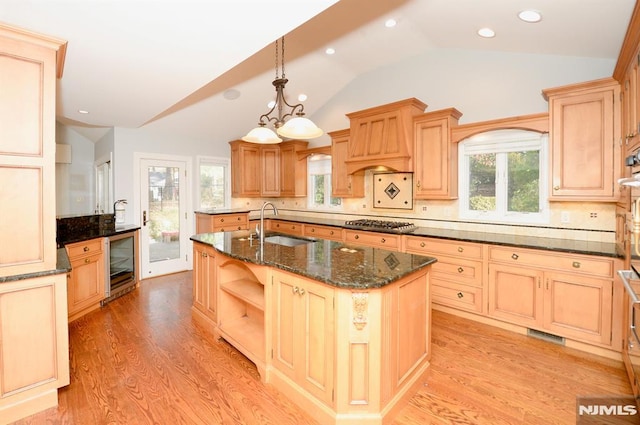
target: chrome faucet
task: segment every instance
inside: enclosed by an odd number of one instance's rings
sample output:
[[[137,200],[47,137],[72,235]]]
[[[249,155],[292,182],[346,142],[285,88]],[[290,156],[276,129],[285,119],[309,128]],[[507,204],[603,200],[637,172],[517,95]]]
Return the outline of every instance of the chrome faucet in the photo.
[[[270,204],[272,208],[274,213],[274,217],[278,215],[278,211],[276,206],[270,202],[264,202],[264,203],[261,208],[260,213],[260,223],[259,228],[257,225],[256,227],[256,231],[259,236],[260,240],[261,248],[263,247],[264,241],[265,228],[264,227],[264,214],[265,208]]]

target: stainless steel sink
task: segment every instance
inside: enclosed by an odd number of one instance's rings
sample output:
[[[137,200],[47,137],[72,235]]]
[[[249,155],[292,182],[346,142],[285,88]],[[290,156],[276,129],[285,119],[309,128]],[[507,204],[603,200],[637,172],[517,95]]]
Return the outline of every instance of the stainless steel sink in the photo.
[[[274,235],[272,236],[268,236],[264,238],[264,242],[281,245],[289,247],[293,247],[306,244],[314,243],[316,240],[293,238],[293,237],[278,235]]]

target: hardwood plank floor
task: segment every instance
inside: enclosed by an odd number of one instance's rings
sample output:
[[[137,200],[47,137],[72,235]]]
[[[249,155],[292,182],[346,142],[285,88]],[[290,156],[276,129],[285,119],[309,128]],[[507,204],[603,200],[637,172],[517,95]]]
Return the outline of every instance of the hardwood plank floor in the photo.
[[[261,383],[254,365],[224,341],[218,341],[191,320],[191,271],[142,281],[141,288],[70,324],[71,384],[59,391],[59,406],[17,422],[17,424],[235,424],[314,425],[315,421],[274,389]],[[631,390],[621,363],[442,313],[433,311],[432,362],[421,389],[396,416],[393,425],[455,424],[575,424],[576,395],[631,395]]]

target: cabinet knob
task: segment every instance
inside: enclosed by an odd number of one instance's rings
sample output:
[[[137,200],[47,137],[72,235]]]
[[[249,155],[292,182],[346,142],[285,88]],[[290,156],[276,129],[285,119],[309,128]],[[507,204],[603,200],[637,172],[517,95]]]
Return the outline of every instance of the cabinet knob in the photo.
[[[555,190],[559,190],[560,188],[561,187],[557,185],[552,188]]]
[[[91,260],[89,258],[85,258],[84,263],[85,261],[85,265],[86,264],[90,263]]]
[[[305,289],[303,288],[299,288],[299,293],[300,295],[304,295],[305,293]]]
[[[311,233],[314,233],[315,232],[315,228],[311,228]]]
[[[332,229],[330,232],[330,235],[334,235],[334,231]]]
[[[355,240],[359,239],[359,235],[355,235],[354,238],[355,239],[357,239]]]
[[[458,247],[458,252],[463,252],[464,250],[464,248],[462,247]]]
[[[87,246],[85,246],[83,249],[84,252],[87,252],[91,249]]]
[[[221,218],[220,221],[223,222],[224,222],[224,218]]]
[[[462,292],[458,292],[457,295],[457,297],[461,299],[462,297],[463,299],[464,295]]]
[[[299,292],[299,288],[297,286],[292,288],[292,293],[297,294]]]
[[[201,256],[205,258],[209,256],[208,255],[206,252],[202,252],[201,255]]]
[[[420,247],[424,248],[426,245],[424,242],[421,242],[420,245]]]
[[[419,180],[416,184],[416,187],[419,189],[421,186],[421,184]]]
[[[381,238],[381,243],[385,243],[386,242],[385,238]]]
[[[511,257],[513,260],[516,260],[520,257],[515,253],[513,253]]]
[[[576,261],[575,260],[572,264],[573,267],[576,268],[580,268],[581,264],[580,262]]]
[[[460,267],[456,270],[460,273],[463,273],[464,271],[465,270],[461,267]]]
[[[241,221],[242,218],[241,217],[237,217],[237,221]]]

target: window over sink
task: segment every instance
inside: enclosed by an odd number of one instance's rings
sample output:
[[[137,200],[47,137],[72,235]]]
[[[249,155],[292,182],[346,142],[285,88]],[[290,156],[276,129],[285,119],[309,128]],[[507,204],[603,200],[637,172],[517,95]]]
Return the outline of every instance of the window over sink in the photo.
[[[461,218],[488,222],[525,223],[549,223],[549,208],[547,192],[548,160],[548,135],[532,131],[507,129],[490,131],[474,135],[459,143],[459,205]]]
[[[337,197],[332,197],[331,174],[331,155],[313,155],[308,157],[307,173],[308,177],[307,205],[309,209],[318,209],[325,210],[342,208],[342,199]]]
[[[230,176],[230,162],[228,158],[207,157],[199,156],[197,160],[198,162],[198,208],[202,209],[207,208],[213,208],[220,209],[229,208],[231,191],[230,186],[231,177]]]

